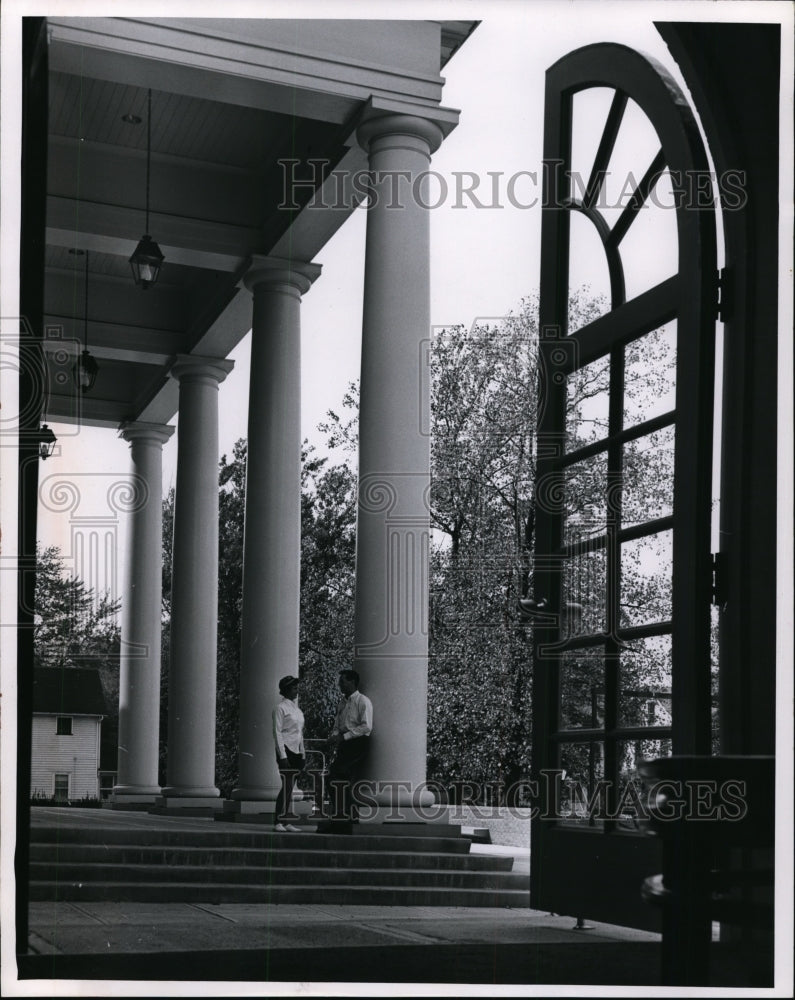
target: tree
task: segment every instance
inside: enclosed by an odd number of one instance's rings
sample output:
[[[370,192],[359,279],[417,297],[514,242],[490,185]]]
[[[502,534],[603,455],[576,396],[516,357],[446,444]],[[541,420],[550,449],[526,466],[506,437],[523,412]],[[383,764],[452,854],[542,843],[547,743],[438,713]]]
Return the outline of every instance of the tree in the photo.
[[[305,716],[307,734],[325,737],[330,731],[338,698],[337,679],[339,671],[352,666],[355,567],[356,476],[350,461],[330,465],[327,459],[318,457],[314,449],[305,444],[302,472],[301,624],[300,629],[299,662],[303,681],[301,703]]]
[[[109,656],[118,655],[119,636],[118,613],[121,602],[112,599],[107,593],[99,597],[78,578],[69,574],[63,557],[56,545],[45,548],[37,545],[36,558],[36,579],[34,625],[34,666],[61,667],[89,667],[104,663]]]
[[[511,785],[525,776],[529,767],[532,626],[518,619],[517,598],[528,595],[532,579],[536,504],[560,501],[535,482],[535,426],[539,403],[537,301],[526,298],[517,311],[498,322],[446,329],[432,344],[432,521],[435,542],[432,560],[431,621],[429,680],[429,777]],[[622,490],[624,523],[642,523],[671,511],[673,439],[670,427],[627,444],[623,451]],[[670,614],[670,556],[665,538],[653,538],[624,548],[620,624],[666,619]],[[663,328],[625,347],[624,424],[647,419],[651,403],[669,397],[675,361],[670,333]],[[568,467],[557,487],[565,486],[564,532],[567,543],[592,539],[606,531],[607,463],[604,451]],[[567,380],[566,450],[571,451],[607,437],[609,358],[577,369]],[[565,623],[566,630],[597,631],[604,629],[605,551],[596,549],[565,560],[563,602],[582,609]],[[598,724],[602,662],[585,654],[563,656],[560,672],[568,725]],[[644,655],[627,656],[622,679],[636,721],[653,692],[663,695],[671,672],[660,644],[647,641]],[[583,290],[570,296],[569,329],[576,330],[598,316],[606,307]]]

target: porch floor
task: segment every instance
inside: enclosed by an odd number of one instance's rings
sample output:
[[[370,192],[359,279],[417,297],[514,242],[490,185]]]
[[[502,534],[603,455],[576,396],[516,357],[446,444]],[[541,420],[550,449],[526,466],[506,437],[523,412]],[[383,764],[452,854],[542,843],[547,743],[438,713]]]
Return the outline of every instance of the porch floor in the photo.
[[[34,902],[29,905],[28,952],[19,957],[19,979],[54,979],[348,984],[353,983],[499,984],[654,985],[659,983],[659,934],[588,921],[586,930],[575,930],[575,918],[526,909],[470,907],[81,902]],[[206,828],[207,819],[152,816],[147,813],[58,808],[57,823],[67,826]],[[529,870],[529,851],[513,847],[473,844],[471,853],[514,854],[514,872]],[[54,810],[33,809],[32,824],[53,822]]]

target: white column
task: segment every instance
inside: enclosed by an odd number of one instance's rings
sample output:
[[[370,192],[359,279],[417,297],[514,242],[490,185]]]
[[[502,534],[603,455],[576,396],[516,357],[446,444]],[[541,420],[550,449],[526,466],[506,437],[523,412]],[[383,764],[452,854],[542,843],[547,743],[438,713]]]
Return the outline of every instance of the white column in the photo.
[[[117,777],[111,801],[115,809],[151,805],[160,791],[158,776],[161,652],[162,526],[162,448],[174,432],[174,426],[137,422],[124,425],[119,434],[131,447],[133,501],[128,523],[126,583],[122,604]]]
[[[216,677],[218,568],[218,387],[235,364],[228,360],[179,355],[170,373],[179,383],[178,451],[172,558],[172,604],[169,676],[167,782],[162,796],[181,800],[176,806],[214,806],[214,798],[220,807],[219,791],[215,785]]]
[[[359,432],[359,500],[357,533],[355,634],[355,667],[361,675],[361,688],[374,704],[374,726],[366,778],[382,785],[375,798],[383,805],[432,803],[433,795],[419,792],[426,778],[429,517],[427,500],[430,478],[427,357],[430,328],[428,180],[422,177],[443,136],[438,126],[425,120],[406,115],[387,115],[369,120],[358,128],[357,139],[367,152],[376,195],[368,208],[366,248]]]
[[[279,699],[278,679],[287,674],[298,675],[301,515],[300,301],[320,272],[319,265],[255,256],[244,283],[253,294],[253,311],[247,455],[240,683],[240,784],[232,794],[233,800],[274,803],[280,787],[271,727],[272,711]]]

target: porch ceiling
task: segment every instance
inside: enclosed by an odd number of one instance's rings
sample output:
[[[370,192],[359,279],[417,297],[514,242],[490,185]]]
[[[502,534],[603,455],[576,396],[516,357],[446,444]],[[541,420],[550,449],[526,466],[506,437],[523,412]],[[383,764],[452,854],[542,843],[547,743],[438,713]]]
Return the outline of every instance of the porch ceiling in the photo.
[[[45,271],[45,342],[50,372],[49,419],[113,425],[139,417],[167,383],[167,371],[176,353],[193,353],[210,325],[238,293],[239,275],[250,253],[267,253],[290,226],[295,214],[278,208],[284,183],[279,158],[324,158],[336,164],[346,150],[340,125],[159,90],[152,91],[152,138],[149,230],[166,257],[158,284],[144,293],[134,286],[128,261],[145,229],[147,88],[54,71],[50,73]],[[88,251],[88,347],[100,366],[93,391],[78,399],[70,368],[84,344],[85,257],[68,253],[73,247]],[[122,118],[129,113],[141,118],[140,124],[128,124]],[[235,330],[235,343],[248,329]]]
[[[128,420],[169,421],[177,410],[178,388],[167,375],[177,353],[225,357],[251,327],[251,299],[240,286],[250,255],[262,253],[311,261],[352,211],[311,208],[311,187],[295,192],[299,210],[282,210],[284,174],[280,159],[298,160],[296,179],[314,177],[313,160],[326,160],[329,170],[353,170],[366,166],[366,157],[351,138],[362,113],[399,112],[430,115],[447,134],[456,124],[459,113],[439,106],[443,81],[438,72],[472,30],[475,22],[89,18],[49,18],[49,91],[44,316],[50,392],[46,419],[116,426]],[[145,292],[134,286],[128,261],[145,229],[148,90],[152,92],[149,232],[166,257],[158,283]],[[75,248],[88,252],[87,347],[100,366],[93,390],[80,396],[70,371],[84,345],[86,257],[68,253]],[[130,114],[142,119],[137,125],[123,119]]]

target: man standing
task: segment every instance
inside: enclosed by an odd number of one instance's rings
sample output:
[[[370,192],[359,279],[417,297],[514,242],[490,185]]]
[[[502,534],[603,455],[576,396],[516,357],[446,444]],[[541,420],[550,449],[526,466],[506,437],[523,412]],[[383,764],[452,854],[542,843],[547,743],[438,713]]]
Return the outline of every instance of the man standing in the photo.
[[[359,674],[353,670],[342,670],[339,676],[339,686],[343,696],[338,708],[329,741],[335,750],[334,759],[329,769],[329,778],[334,818],[355,820],[352,786],[367,755],[373,723],[373,709],[371,701],[359,690]]]

